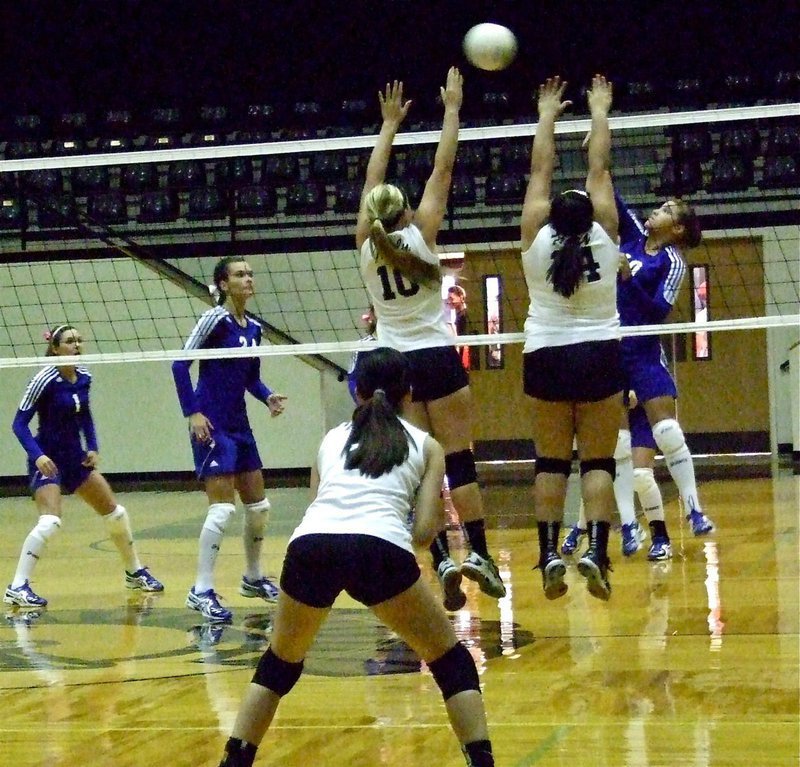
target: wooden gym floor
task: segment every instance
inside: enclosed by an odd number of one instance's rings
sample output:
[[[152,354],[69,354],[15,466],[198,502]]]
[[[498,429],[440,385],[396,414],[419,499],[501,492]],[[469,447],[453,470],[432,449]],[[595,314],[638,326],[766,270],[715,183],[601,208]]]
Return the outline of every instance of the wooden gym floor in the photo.
[[[509,592],[498,604],[468,585],[468,605],[451,619],[478,664],[498,767],[628,766],[758,767],[797,765],[800,758],[798,631],[798,530],[800,477],[774,465],[770,478],[716,478],[701,483],[701,496],[719,531],[706,539],[694,539],[683,523],[674,497],[666,505],[675,558],[669,563],[647,563],[644,550],[628,560],[619,555],[619,535],[612,535],[613,596],[607,605],[590,597],[573,566],[568,572],[569,594],[552,603],[542,595],[530,509],[530,481],[494,482],[486,487],[490,542]],[[0,764],[12,767],[178,767],[217,764],[244,689],[270,634],[270,608],[237,595],[243,555],[237,534],[229,531],[218,562],[217,588],[234,612],[234,625],[223,629],[204,625],[183,604],[194,573],[197,537],[204,515],[204,495],[196,492],[120,492],[130,512],[142,559],[167,586],[163,596],[141,598],[124,589],[121,567],[98,519],[74,498],[66,501],[64,527],[39,564],[33,586],[51,602],[41,614],[8,609],[0,626]],[[306,661],[306,673],[281,706],[256,760],[263,767],[464,765],[433,680],[408,649],[359,606],[343,596]],[[268,572],[278,574],[287,538],[303,511],[307,490],[278,487],[268,493],[274,507],[264,554]],[[1,498],[0,502],[2,585],[10,581],[23,540],[34,520],[33,504],[25,498]],[[464,555],[458,532],[451,538],[456,556]]]

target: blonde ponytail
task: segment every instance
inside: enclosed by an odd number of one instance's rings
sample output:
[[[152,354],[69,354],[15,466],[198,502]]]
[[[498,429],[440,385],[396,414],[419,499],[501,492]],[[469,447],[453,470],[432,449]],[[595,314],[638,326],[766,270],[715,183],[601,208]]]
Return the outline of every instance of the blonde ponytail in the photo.
[[[373,256],[377,260],[382,260],[412,282],[434,288],[438,285],[441,279],[441,272],[437,266],[421,260],[404,247],[397,245],[396,238],[387,233],[381,220],[376,218],[371,224],[370,233],[370,240]]]

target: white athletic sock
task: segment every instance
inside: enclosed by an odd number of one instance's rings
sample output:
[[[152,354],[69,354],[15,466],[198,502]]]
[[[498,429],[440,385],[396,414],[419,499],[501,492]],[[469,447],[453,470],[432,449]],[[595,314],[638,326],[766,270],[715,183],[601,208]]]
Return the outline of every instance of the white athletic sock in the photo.
[[[216,503],[210,505],[207,514],[199,539],[199,550],[196,579],[194,589],[197,594],[214,588],[213,578],[214,568],[226,527],[235,510],[234,503]]]
[[[616,472],[614,482],[614,490],[615,500],[622,524],[627,525],[635,523],[636,519],[634,500],[633,473],[633,466],[631,448],[631,436],[630,431],[620,429],[618,435],[618,440],[614,456],[616,464]]]
[[[17,568],[11,583],[11,588],[18,588],[31,578],[35,567],[41,556],[49,538],[59,531],[61,524],[61,520],[58,516],[49,514],[42,514],[39,519],[24,541],[18,562]]]
[[[577,523],[577,527],[585,532],[588,528],[584,503],[582,497],[580,502],[578,518]]]
[[[658,484],[655,479],[653,469],[647,468],[636,468],[634,471],[634,486],[646,518],[648,522],[657,521],[664,521],[665,517],[664,515],[663,498]]]
[[[142,566],[137,553],[131,529],[129,518],[125,507],[118,504],[111,513],[103,516],[110,538],[122,557],[126,571],[132,573],[138,571]]]
[[[692,456],[686,444],[685,438],[679,423],[673,419],[664,419],[653,426],[653,435],[657,445],[664,455],[666,465],[677,487],[684,505],[684,510],[686,514],[693,510],[702,512],[697,490]]]
[[[194,588],[196,593],[204,592],[214,587],[213,576],[215,563],[220,550],[223,534],[203,527],[199,540],[199,552],[196,579]]]
[[[266,498],[259,502],[244,505],[245,509],[243,532],[243,541],[246,561],[245,574],[248,580],[253,581],[262,579],[261,558],[264,534],[266,527],[270,505]]]

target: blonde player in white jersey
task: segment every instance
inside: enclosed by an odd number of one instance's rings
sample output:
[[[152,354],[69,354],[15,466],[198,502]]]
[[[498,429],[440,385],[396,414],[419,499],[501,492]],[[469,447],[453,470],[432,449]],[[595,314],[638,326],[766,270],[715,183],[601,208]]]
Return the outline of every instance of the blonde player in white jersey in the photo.
[[[341,590],[368,607],[425,661],[444,697],[447,713],[469,766],[494,767],[476,664],[458,639],[445,611],[421,577],[413,546],[429,544],[443,522],[439,493],[444,472],[444,449],[428,434],[399,417],[410,396],[410,365],[406,356],[393,349],[382,347],[359,355],[355,373],[358,405],[351,421],[334,428],[323,439],[312,473],[311,487],[314,498],[288,544],[269,648],[261,659],[239,713],[220,767],[249,767],[282,699],[292,688],[302,673],[304,657]]]
[[[446,530],[442,528],[431,547],[432,560],[444,592],[445,608],[458,611],[467,599],[461,588],[462,575],[476,581],[484,593],[496,599],[505,596],[505,587],[487,547],[483,504],[471,445],[473,406],[468,377],[456,348],[442,305],[442,277],[435,243],[446,210],[458,140],[459,115],[462,99],[462,78],[458,68],[449,69],[446,85],[440,89],[444,111],[443,124],[432,171],[417,209],[412,210],[401,188],[384,182],[394,137],[412,102],[403,100],[403,84],[395,80],[379,96],[383,123],[367,167],[356,231],[356,244],[361,254],[361,273],[377,314],[377,341],[405,353],[411,365],[412,400],[404,411],[405,418],[433,435],[445,449],[446,473],[452,500],[461,522],[471,551],[458,568],[450,556]]]
[[[530,310],[525,323],[524,390],[533,400],[533,425],[536,454],[534,501],[539,537],[539,559],[545,595],[553,600],[568,590],[563,578],[567,569],[557,550],[575,439],[580,463],[582,497],[586,510],[590,546],[577,565],[592,595],[602,599],[610,598],[607,546],[610,520],[615,507],[613,484],[615,472],[614,452],[622,410],[623,380],[620,357],[620,325],[615,301],[619,255],[616,243],[618,221],[610,175],[610,134],[608,119],[613,89],[603,76],[596,75],[587,94],[592,119],[586,190],[568,190],[550,200],[555,155],[555,121],[571,102],[562,100],[566,84],[556,76],[540,86],[538,98],[539,119],[532,148],[531,173],[521,216],[521,247],[524,273],[530,296]]]

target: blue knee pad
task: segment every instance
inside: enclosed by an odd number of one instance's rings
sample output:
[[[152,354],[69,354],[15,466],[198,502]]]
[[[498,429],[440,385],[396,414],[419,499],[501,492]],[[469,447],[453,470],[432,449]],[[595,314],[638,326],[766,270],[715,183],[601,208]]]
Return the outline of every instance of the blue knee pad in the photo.
[[[612,481],[616,476],[616,460],[612,457],[607,458],[599,458],[580,461],[580,472],[581,476],[585,475],[588,471],[599,470],[605,471],[610,474]]]
[[[474,457],[472,450],[469,449],[445,455],[445,469],[449,487],[451,491],[459,487],[477,482],[477,475]]]
[[[535,476],[541,473],[560,474],[567,477],[571,474],[572,464],[571,460],[563,459],[551,458],[543,456],[537,456],[535,460]]]
[[[427,664],[441,692],[445,701],[459,693],[470,690],[480,691],[479,679],[474,660],[460,641],[438,659]]]
[[[287,694],[294,687],[302,673],[304,665],[303,661],[296,663],[290,663],[281,659],[272,652],[269,647],[260,660],[252,680],[253,683],[264,687],[281,697]]]

